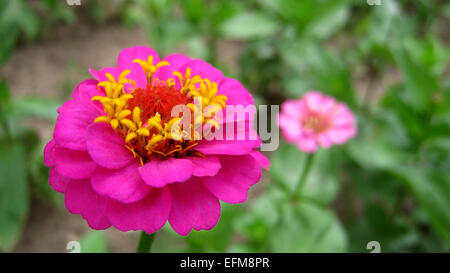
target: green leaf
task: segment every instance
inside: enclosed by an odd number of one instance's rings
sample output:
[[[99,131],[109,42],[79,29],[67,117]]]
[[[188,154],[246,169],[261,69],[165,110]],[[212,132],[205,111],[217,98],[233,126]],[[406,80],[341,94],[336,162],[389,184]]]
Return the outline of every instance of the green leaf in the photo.
[[[292,71],[287,71],[283,75],[281,84],[282,84],[283,89],[282,89],[285,96],[288,97],[293,98],[297,98],[301,97],[305,93],[312,88],[310,82],[309,84],[306,80],[301,77],[299,77],[299,73],[291,70]]]
[[[10,100],[10,91],[7,83],[6,80],[2,79],[1,81],[0,79],[0,103],[1,107],[8,104]]]
[[[0,65],[1,65],[6,62],[11,54],[14,47],[16,43],[16,41],[19,35],[19,29],[15,26],[6,26],[0,25],[0,35],[3,39],[0,39]]]
[[[186,40],[184,44],[189,52],[189,56],[191,56],[191,58],[206,59],[207,59],[208,51],[207,46],[204,41],[201,37],[193,37],[193,38]]]
[[[209,7],[210,9],[209,13],[207,17],[206,16],[207,20],[211,20],[212,26],[214,31],[217,31],[220,27],[221,23],[235,15],[235,14],[244,12],[242,7],[243,5],[242,1],[230,0],[223,0],[221,1],[209,1],[210,5]]]
[[[149,35],[160,53],[161,55],[167,54],[177,46],[196,35],[195,31],[186,21],[178,19],[172,18],[167,18],[165,17],[158,20],[149,20],[145,22],[144,26]]]
[[[281,184],[282,187],[287,189],[290,192],[292,192],[299,180],[305,164],[307,154],[299,150],[292,144],[288,144],[284,142],[279,146],[277,151],[272,155],[271,159],[270,174],[273,180]]]
[[[377,119],[373,116],[371,121],[365,120],[357,138],[346,146],[349,154],[356,162],[366,168],[379,171],[382,170],[401,179],[409,188],[419,202],[431,221],[432,225],[439,234],[449,243],[450,233],[450,213],[446,210],[450,205],[450,178],[444,162],[436,162],[444,166],[441,168],[430,168],[433,163],[430,156],[425,152],[437,144],[432,141],[424,142],[424,154],[415,154],[408,152],[407,147],[401,146],[407,143],[402,136],[401,131],[385,123],[373,122]],[[438,139],[438,144],[444,149],[446,144]],[[388,181],[384,179],[381,181]]]
[[[326,39],[340,29],[347,21],[349,17],[349,13],[350,7],[348,0],[333,0],[322,4],[315,17],[307,24],[303,33],[304,37],[313,38]]]
[[[365,167],[369,168],[373,167],[378,168],[388,168],[393,165],[399,164],[403,160],[405,160],[405,156],[399,151],[395,149],[393,149],[392,145],[381,140],[366,139],[361,137],[346,146],[349,153],[357,162]]]
[[[57,110],[61,103],[60,101],[42,98],[36,97],[24,97],[11,101],[9,107],[9,111],[10,115],[15,115],[21,117],[25,117],[42,118],[54,122],[57,116]]]
[[[107,11],[106,6],[103,5],[97,0],[93,1],[90,1],[86,4],[88,4],[88,8],[91,15],[97,23],[104,23],[107,18]],[[76,19],[76,15],[77,14],[73,13],[73,9],[71,9],[67,10],[66,8],[62,8],[62,10],[66,12],[68,14],[62,17],[67,19],[64,19],[68,22],[74,22]],[[70,10],[72,13],[72,15],[69,15]],[[63,15],[61,11],[61,15]]]
[[[298,78],[297,83],[297,88],[291,85],[285,87],[283,91],[289,90],[288,94],[298,93],[297,97],[304,92],[308,90],[319,90],[332,96],[339,100],[344,102],[352,108],[356,106],[356,100],[355,93],[353,89],[349,70],[347,66],[337,54],[318,43],[312,43],[308,41],[303,41],[297,40],[285,39],[281,41],[280,48],[281,58],[288,69],[292,71],[283,75],[284,76],[283,83],[292,83],[292,77]],[[303,84],[299,83],[300,79],[303,81]]]
[[[373,8],[370,20],[369,31],[368,29],[369,38],[378,44],[383,44],[389,42],[389,38],[392,37],[391,32],[398,26],[398,22],[402,17],[401,10],[398,5],[397,1],[386,1],[383,5],[377,6]]]
[[[250,208],[243,214],[235,220],[234,224],[237,230],[251,242],[259,243],[264,248],[273,228],[276,224],[278,219],[277,204],[279,201],[275,199],[271,193],[271,189],[266,189],[266,192],[255,199],[251,201]],[[261,251],[268,251],[265,249],[261,249]]]
[[[320,149],[315,152],[311,169],[308,174],[304,189],[303,190],[302,197],[320,204],[326,205],[332,202],[338,192],[340,184],[339,181],[338,162],[341,162],[340,151],[339,147],[333,147],[326,149]]]
[[[358,136],[345,145],[346,151],[357,163],[366,168],[379,169],[383,169],[400,164],[407,161],[408,155],[401,148],[402,146],[406,147],[409,143],[406,130],[401,122],[398,121],[397,116],[393,115],[389,110],[374,112],[370,118],[360,117]]]
[[[345,252],[347,245],[347,237],[341,225],[332,212],[328,210],[307,202],[302,202],[296,205],[285,204],[281,214],[281,220],[275,228],[271,232],[271,237],[270,244],[274,252]]]
[[[103,253],[107,252],[107,245],[106,241],[105,232],[103,231],[90,231],[90,232],[84,235],[80,240],[80,248],[81,246],[80,252],[83,253]]]
[[[405,93],[405,97],[410,105],[417,111],[424,111],[429,109],[430,104],[433,93],[438,91],[438,86],[437,81],[430,72],[430,70],[425,69],[420,65],[412,61],[412,60],[405,50],[395,47],[392,50],[394,58],[404,77],[407,89]]]
[[[241,13],[227,20],[222,24],[221,29],[221,33],[224,38],[233,39],[244,40],[248,40],[262,38],[266,38],[271,36],[275,34],[279,29],[279,25],[276,19],[265,13],[259,12],[248,12],[246,13]]]
[[[450,48],[446,48],[439,39],[440,38],[433,34],[429,34],[425,39],[418,39],[415,37],[408,37],[404,44],[405,48],[411,57],[412,61],[418,64],[428,71],[432,73],[433,75],[438,76],[445,72],[448,62],[450,58]]]
[[[294,25],[298,30],[301,36],[309,38],[314,38],[325,39],[341,28],[349,18],[350,0],[326,0],[322,1],[308,0],[296,1],[298,0],[278,0],[271,4],[271,9],[280,13],[281,17]]]
[[[23,0],[8,0],[0,3],[0,28],[16,26],[24,33],[26,38],[29,39],[36,37],[39,31],[39,22],[37,17],[33,11],[27,3]]]
[[[318,7],[320,4],[313,0],[305,0],[301,1],[293,0],[279,0],[274,2],[275,10],[280,13],[281,17],[286,20],[292,23],[300,30],[301,30],[307,25],[310,20],[316,16]]]
[[[203,20],[207,14],[207,3],[204,2],[206,1],[200,0],[182,0],[184,1],[180,1],[180,5],[181,5],[184,12],[189,20],[196,24]]]
[[[21,146],[15,143],[11,144],[2,143],[0,146],[0,207],[0,249],[6,251],[11,251],[20,238],[24,224],[26,220],[29,209],[29,192],[26,171],[25,151]]]
[[[391,171],[404,178],[411,188],[413,192],[430,218],[433,225],[438,232],[446,241],[450,246],[450,212],[448,209],[450,206],[450,176],[447,170],[440,171],[436,170],[427,171],[422,168],[395,166]]]

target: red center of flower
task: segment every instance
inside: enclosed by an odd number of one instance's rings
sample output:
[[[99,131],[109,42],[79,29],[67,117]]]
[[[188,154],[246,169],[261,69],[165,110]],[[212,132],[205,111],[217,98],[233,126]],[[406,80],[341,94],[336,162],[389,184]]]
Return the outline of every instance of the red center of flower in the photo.
[[[158,113],[161,115],[161,119],[163,123],[167,122],[171,117],[171,112],[174,106],[179,105],[184,105],[192,101],[191,99],[184,94],[180,93],[180,91],[173,87],[168,87],[165,85],[162,84],[158,85],[147,85],[146,89],[140,88],[136,89],[132,92],[133,98],[128,101],[129,108],[132,109],[135,107],[140,107],[141,111],[141,120],[146,120],[151,117]]]
[[[147,85],[146,88],[137,88],[131,92],[132,98],[127,101],[127,109],[133,109],[136,107],[140,108],[140,119],[144,122],[158,114],[161,116],[161,125],[163,126],[173,118],[171,114],[173,108],[178,105],[185,105],[193,100],[185,94],[181,93],[177,88],[169,87],[165,84],[158,84],[156,85]],[[156,157],[162,159],[169,157],[184,157],[187,153],[196,155],[196,152],[190,149],[197,145],[197,141],[179,141],[171,139],[164,139],[157,142],[150,148],[145,146],[141,138],[136,138],[127,144],[144,163]],[[150,137],[154,134],[160,133],[157,128],[150,129]]]

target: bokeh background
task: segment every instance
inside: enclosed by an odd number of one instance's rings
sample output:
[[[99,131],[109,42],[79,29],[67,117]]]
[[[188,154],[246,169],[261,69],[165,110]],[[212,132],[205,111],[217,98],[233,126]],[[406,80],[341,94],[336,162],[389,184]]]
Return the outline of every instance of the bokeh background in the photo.
[[[319,90],[348,104],[358,118],[359,135],[344,145],[318,151],[301,198],[293,201],[289,197],[304,167],[305,154],[282,141],[278,150],[267,154],[272,162],[270,170],[264,173],[261,182],[252,188],[247,203],[239,205],[223,204],[220,222],[212,231],[193,232],[185,238],[177,235],[167,226],[158,234],[152,251],[159,252],[368,252],[367,242],[379,241],[382,252],[448,252],[450,248],[450,81],[449,73],[450,5],[449,1],[415,0],[244,0],[81,0],[78,6],[76,0],[1,0],[0,9],[0,252],[67,252],[66,246],[69,241],[80,241],[83,252],[134,252],[138,237],[138,232],[121,233],[112,228],[106,231],[91,231],[79,215],[70,215],[64,207],[63,196],[52,191],[48,185],[48,169],[43,165],[42,148],[50,140],[58,106],[69,97],[77,83],[89,76],[88,69],[113,65],[120,50],[135,45],[152,46],[163,56],[176,52],[206,60],[222,70],[226,76],[239,79],[255,97],[257,104],[277,105],[289,98],[298,98],[308,90]]]

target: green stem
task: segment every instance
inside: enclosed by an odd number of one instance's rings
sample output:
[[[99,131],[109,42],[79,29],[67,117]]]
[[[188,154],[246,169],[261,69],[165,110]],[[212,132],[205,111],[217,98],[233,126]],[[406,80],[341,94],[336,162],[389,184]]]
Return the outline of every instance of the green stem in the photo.
[[[153,243],[155,236],[156,233],[148,234],[144,232],[141,232],[141,233],[138,245],[136,251],[136,253],[150,253],[151,247]]]
[[[10,143],[12,142],[12,136],[9,127],[8,123],[4,117],[2,115],[0,111],[0,125],[2,128],[5,135],[7,141]]]
[[[306,158],[306,161],[303,170],[302,174],[298,183],[296,186],[294,191],[293,194],[294,199],[299,198],[301,197],[303,190],[307,181],[307,178],[311,168],[314,156],[314,154],[308,154]]]

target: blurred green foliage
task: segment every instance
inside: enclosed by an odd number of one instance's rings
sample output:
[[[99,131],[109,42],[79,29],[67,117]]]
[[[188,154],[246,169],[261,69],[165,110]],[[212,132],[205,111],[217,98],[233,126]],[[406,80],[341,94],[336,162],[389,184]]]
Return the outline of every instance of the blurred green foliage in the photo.
[[[103,253],[107,252],[107,248],[106,239],[105,233],[102,231],[91,231],[84,235],[80,240],[80,252],[83,253]]]
[[[0,83],[0,158],[1,162],[0,195],[0,250],[10,251],[19,240],[29,211],[30,193],[48,200],[56,201],[55,194],[48,188],[48,170],[43,164],[42,148],[37,132],[27,126],[23,121],[30,118],[45,120],[53,123],[56,119],[56,110],[61,102],[39,98],[28,97],[17,99],[11,99],[9,87],[4,79]]]
[[[227,76],[238,78],[254,95],[259,104],[278,104],[288,98],[297,98],[309,90],[319,90],[348,104],[358,118],[359,135],[346,145],[320,151],[315,155],[305,186],[297,199],[291,197],[307,160],[306,154],[283,142],[270,156],[272,164],[261,192],[250,196],[250,201],[240,206],[223,204],[223,213],[219,224],[212,231],[192,232],[183,242],[169,227],[159,233],[153,250],[165,252],[183,251],[202,252],[246,251],[309,252],[368,252],[365,245],[370,241],[380,241],[382,252],[450,252],[450,94],[448,28],[450,4],[445,1],[382,0],[379,6],[356,0],[246,0],[126,0],[117,5],[117,18],[127,27],[141,27],[147,33],[152,46],[163,56],[183,48],[193,57],[205,59],[223,70]],[[34,98],[10,99],[6,81],[0,83],[0,120],[2,125],[0,143],[2,166],[0,185],[0,248],[9,252],[17,241],[27,217],[30,192],[38,192],[47,198],[53,198],[46,185],[46,169],[42,165],[42,147],[35,132],[22,126],[16,121],[30,116],[55,120],[55,102]],[[86,12],[97,23],[107,23],[106,9],[109,1],[90,1],[86,7],[76,10],[58,1],[39,1],[38,5],[30,6],[29,1],[6,0],[0,3],[0,63],[5,63],[15,47],[41,37],[57,22],[74,23]],[[228,45],[239,46],[239,59],[231,66],[226,53]],[[106,248],[103,234],[86,238],[88,245]]]

